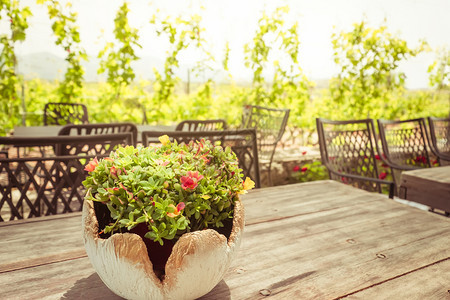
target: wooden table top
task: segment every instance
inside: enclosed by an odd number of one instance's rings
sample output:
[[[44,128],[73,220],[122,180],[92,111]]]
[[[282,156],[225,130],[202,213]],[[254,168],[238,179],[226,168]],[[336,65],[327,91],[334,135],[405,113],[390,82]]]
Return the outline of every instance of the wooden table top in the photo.
[[[344,297],[355,299],[448,299],[450,286],[450,219],[442,216],[399,203],[380,194],[370,193],[332,181],[313,182],[252,190],[242,197],[246,213],[246,224],[241,246],[224,279],[208,294],[200,299],[263,299],[270,293],[270,299],[334,299]],[[66,215],[36,218],[32,220],[6,222],[0,225],[0,299],[121,299],[109,291],[96,274],[85,253],[81,233],[81,217],[80,212]]]
[[[441,183],[446,185],[450,185],[450,166],[442,166],[440,167],[426,168],[407,171],[402,172],[402,176],[405,177],[415,177],[430,181]]]
[[[50,126],[20,126],[14,127],[14,136],[23,137],[34,137],[38,136],[42,137],[49,136],[57,136],[60,130],[64,126],[58,126],[52,125]],[[175,125],[136,125],[139,133],[146,131],[166,131],[175,129]],[[140,134],[138,134],[138,138],[140,141]]]
[[[433,209],[441,210],[445,213],[450,214],[450,166],[441,166],[443,167],[426,168],[402,172],[401,176],[400,191],[399,196],[404,199],[426,205]]]

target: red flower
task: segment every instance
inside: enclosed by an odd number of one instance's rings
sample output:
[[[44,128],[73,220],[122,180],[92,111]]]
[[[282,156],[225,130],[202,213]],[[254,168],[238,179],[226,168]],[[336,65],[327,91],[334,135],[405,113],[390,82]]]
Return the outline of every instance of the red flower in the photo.
[[[86,165],[84,170],[90,172],[94,171],[97,166],[98,166],[98,161],[96,156],[95,158],[88,163],[88,165]]]
[[[308,169],[307,167],[303,167],[301,170],[302,173],[306,172]]]
[[[386,172],[381,172],[379,176],[379,179],[384,180],[386,178],[387,174]]]
[[[306,155],[307,153],[307,151],[303,151],[302,154],[302,155]]]
[[[381,159],[379,155],[375,155],[375,159],[378,160],[380,160]]]
[[[113,165],[110,169],[110,172],[111,176],[117,178],[117,171],[118,171],[116,167],[114,166]]]
[[[184,202],[180,202],[176,207],[172,204],[169,205],[169,207],[173,207],[174,208],[174,212],[172,213],[167,213],[168,216],[173,218],[174,217],[178,216],[180,214],[181,210],[182,210],[186,207],[185,206]]]
[[[182,176],[181,179],[182,187],[184,190],[189,189],[193,190],[194,189],[197,187],[198,183],[198,182],[204,177],[197,172],[199,171],[191,172],[193,171],[188,171],[187,174],[187,176]]]
[[[300,169],[301,168],[297,165],[293,167],[293,171],[296,172],[298,172]]]

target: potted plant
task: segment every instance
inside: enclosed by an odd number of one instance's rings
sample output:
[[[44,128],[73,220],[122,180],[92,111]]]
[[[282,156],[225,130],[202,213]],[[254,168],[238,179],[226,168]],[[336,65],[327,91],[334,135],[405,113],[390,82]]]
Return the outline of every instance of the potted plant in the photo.
[[[83,184],[87,189],[83,206],[83,228],[85,247],[90,260],[100,277],[111,290],[120,296],[130,299],[193,299],[208,293],[222,278],[230,263],[234,253],[239,246],[244,223],[244,210],[238,196],[255,186],[249,177],[244,180],[235,155],[229,147],[225,148],[206,140],[184,143],[171,142],[167,136],[161,136],[159,146],[145,147],[120,147],[106,158],[100,160],[94,159],[85,167],[89,174]]]

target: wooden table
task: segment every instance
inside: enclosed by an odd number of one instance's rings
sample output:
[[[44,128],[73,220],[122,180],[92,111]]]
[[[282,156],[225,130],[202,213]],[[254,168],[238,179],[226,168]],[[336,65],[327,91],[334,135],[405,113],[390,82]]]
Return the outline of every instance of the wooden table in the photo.
[[[401,178],[400,195],[401,198],[423,204],[429,206],[434,209],[442,210],[448,214],[450,211],[450,166],[441,166],[443,167],[427,168],[414,170],[410,171],[402,172]]]
[[[351,299],[448,299],[450,287],[450,219],[445,217],[398,203],[380,194],[370,193],[332,181],[314,182],[266,188],[251,191],[243,197],[246,213],[246,223],[241,248],[222,281],[208,294],[200,299],[334,299],[344,297]],[[81,218],[79,213],[4,223],[0,225],[0,299],[121,299],[109,291],[94,271],[84,251],[81,233]]]
[[[51,125],[53,126],[20,126],[14,127],[14,136],[25,137],[36,137],[57,136],[60,130],[63,126]],[[138,132],[138,141],[141,141],[141,133],[144,131],[170,131],[175,129],[175,125],[136,125]]]

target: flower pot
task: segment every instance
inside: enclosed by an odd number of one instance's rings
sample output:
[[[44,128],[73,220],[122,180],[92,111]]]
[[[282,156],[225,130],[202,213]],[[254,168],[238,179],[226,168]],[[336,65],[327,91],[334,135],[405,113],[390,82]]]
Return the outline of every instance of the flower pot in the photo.
[[[208,229],[184,234],[173,246],[172,251],[165,265],[165,275],[160,278],[155,272],[144,242],[140,236],[134,233],[117,233],[104,240],[99,235],[99,227],[92,200],[85,200],[83,206],[82,222],[85,248],[92,265],[104,283],[116,294],[127,299],[195,299],[211,291],[222,279],[229,266],[234,255],[240,244],[244,223],[244,207],[239,199],[235,203],[231,232],[228,238],[214,229]],[[149,252],[154,251],[149,248]]]

